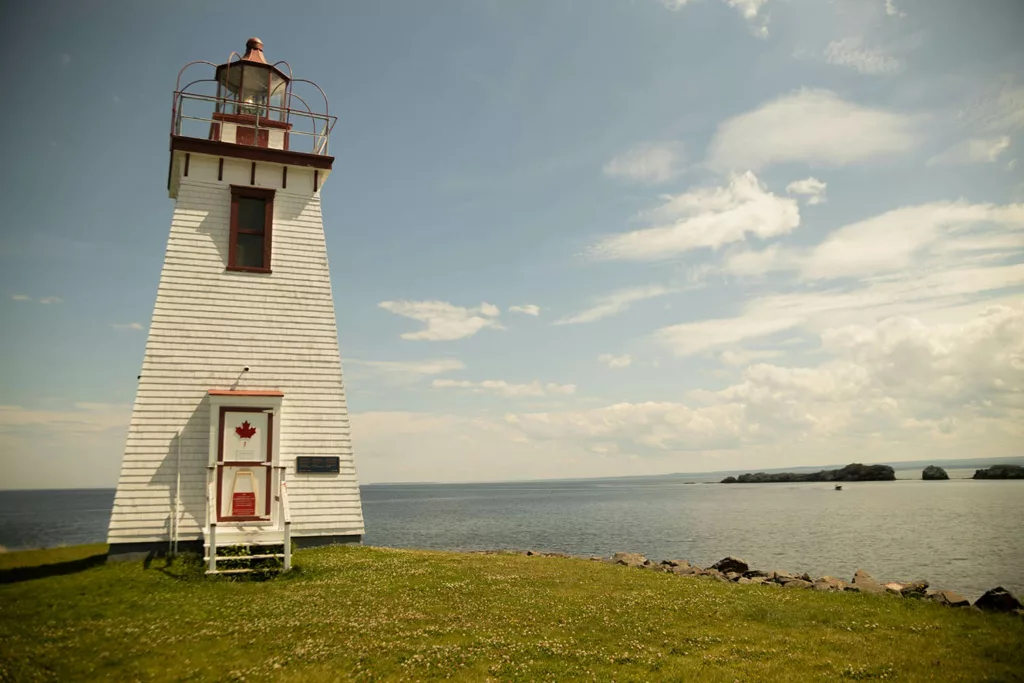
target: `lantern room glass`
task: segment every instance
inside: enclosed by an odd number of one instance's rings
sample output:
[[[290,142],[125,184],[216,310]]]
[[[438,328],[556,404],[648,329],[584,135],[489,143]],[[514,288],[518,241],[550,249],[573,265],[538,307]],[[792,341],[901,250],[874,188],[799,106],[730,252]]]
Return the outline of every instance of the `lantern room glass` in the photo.
[[[257,116],[277,121],[284,120],[283,111],[285,105],[287,86],[287,80],[270,66],[239,61],[219,68],[218,83],[220,104],[224,113]]]

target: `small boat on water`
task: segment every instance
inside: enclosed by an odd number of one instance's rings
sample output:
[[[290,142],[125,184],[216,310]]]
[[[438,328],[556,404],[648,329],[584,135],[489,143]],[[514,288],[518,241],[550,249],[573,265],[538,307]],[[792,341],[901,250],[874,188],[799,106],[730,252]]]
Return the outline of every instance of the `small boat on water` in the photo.
[[[835,485],[834,490],[839,491],[843,490],[842,489],[842,485]]]

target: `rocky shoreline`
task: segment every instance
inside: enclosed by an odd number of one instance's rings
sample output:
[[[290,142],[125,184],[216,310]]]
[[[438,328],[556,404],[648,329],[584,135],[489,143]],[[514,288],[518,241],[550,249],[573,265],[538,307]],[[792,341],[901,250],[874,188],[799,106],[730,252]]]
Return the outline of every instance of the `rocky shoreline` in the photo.
[[[1013,595],[1001,586],[989,590],[972,603],[967,598],[951,590],[933,589],[927,580],[881,583],[864,570],[858,569],[849,582],[830,576],[814,577],[805,572],[800,574],[777,570],[766,571],[751,568],[743,559],[729,556],[704,569],[685,560],[665,560],[655,562],[638,553],[619,552],[609,557],[579,557],[565,553],[528,550],[524,551],[475,551],[484,554],[498,554],[510,552],[531,557],[575,557],[686,577],[705,577],[709,579],[738,584],[754,584],[774,588],[801,589],[828,592],[854,592],[886,595],[898,598],[920,599],[951,607],[966,607],[994,613],[1011,613],[1024,617],[1024,605]]]

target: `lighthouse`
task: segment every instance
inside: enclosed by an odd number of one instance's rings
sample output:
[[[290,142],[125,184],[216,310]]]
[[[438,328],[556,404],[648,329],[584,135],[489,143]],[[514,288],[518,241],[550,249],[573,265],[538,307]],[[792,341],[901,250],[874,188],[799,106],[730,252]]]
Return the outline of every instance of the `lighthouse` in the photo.
[[[242,545],[279,556],[290,565],[290,547],[361,542],[364,528],[344,390],[321,207],[321,191],[331,172],[330,137],[335,123],[324,91],[311,81],[294,77],[289,63],[268,63],[260,39],[250,38],[243,55],[231,53],[225,63],[193,61],[180,70],[173,97],[167,187],[174,211],[108,531],[109,555],[128,557],[187,548],[203,553],[210,572],[218,572],[219,549]]]

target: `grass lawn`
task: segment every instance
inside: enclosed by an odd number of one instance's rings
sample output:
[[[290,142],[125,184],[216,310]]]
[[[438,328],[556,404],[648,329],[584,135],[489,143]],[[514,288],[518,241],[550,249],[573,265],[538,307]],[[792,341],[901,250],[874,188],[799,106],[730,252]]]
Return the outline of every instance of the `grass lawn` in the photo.
[[[108,548],[107,544],[92,544],[88,545],[69,546],[39,550],[32,550],[0,553],[0,571],[18,568],[27,568],[38,567],[61,563],[69,563],[88,559],[106,553]]]
[[[238,680],[313,681],[453,678],[457,680],[743,681],[894,680],[1024,681],[1024,619],[892,597],[731,584],[575,559],[337,547],[302,551],[294,556],[301,571],[263,583],[204,578],[196,565],[117,563],[65,575],[0,585],[0,681],[72,680]]]

